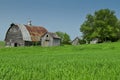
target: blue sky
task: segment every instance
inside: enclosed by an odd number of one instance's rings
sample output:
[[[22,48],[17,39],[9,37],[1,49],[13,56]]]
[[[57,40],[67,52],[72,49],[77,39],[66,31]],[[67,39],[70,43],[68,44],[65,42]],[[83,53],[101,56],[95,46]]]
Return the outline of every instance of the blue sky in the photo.
[[[119,20],[120,18],[120,0],[0,0],[0,40],[4,40],[5,35],[8,28],[11,23],[26,24],[30,17],[31,21],[32,19],[32,24],[34,25],[41,26],[45,27],[49,32],[53,32],[60,31],[68,33],[70,35],[71,39],[73,39],[77,36],[81,36],[81,34],[79,30],[80,26],[85,20],[86,15],[90,13],[91,14],[92,14],[97,10],[101,9],[108,8],[115,11],[117,16]]]

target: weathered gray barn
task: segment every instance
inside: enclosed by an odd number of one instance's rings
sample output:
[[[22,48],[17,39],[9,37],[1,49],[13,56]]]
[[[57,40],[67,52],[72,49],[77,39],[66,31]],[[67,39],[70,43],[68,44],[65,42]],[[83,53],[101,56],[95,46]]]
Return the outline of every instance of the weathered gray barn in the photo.
[[[54,46],[60,44],[59,39],[57,42],[54,36],[51,36],[54,38],[53,43],[52,41],[48,41],[52,43],[49,45],[48,44],[44,44],[45,40],[44,42],[45,39],[41,39],[41,37],[42,37],[47,33],[48,33],[47,29],[43,28],[45,27],[37,26],[32,26],[30,23],[29,25],[17,24],[12,23],[10,26],[10,27],[7,32],[5,38],[5,42],[6,46],[10,46],[14,47],[21,46],[29,46],[34,45],[49,46]],[[52,40],[51,38],[50,40]]]
[[[44,34],[41,38],[41,45],[44,46],[59,46],[61,41],[60,37],[58,37],[58,35],[54,33],[48,32]]]
[[[6,46],[14,46],[12,47],[19,46],[27,46],[36,45],[40,45],[41,44],[40,40],[41,36],[43,36],[47,31],[44,27],[38,26],[27,25],[17,24],[11,24],[10,27],[7,32],[5,38]]]

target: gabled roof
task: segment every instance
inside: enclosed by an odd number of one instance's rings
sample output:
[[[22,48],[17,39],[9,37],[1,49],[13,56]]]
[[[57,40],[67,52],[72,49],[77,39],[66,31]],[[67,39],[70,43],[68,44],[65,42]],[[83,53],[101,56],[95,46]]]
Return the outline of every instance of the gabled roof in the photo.
[[[48,32],[45,33],[48,34],[52,37],[57,39],[61,39],[56,33]],[[44,33],[43,37],[45,35]]]
[[[81,38],[77,37],[71,42],[74,42],[76,40],[81,40],[79,39]]]

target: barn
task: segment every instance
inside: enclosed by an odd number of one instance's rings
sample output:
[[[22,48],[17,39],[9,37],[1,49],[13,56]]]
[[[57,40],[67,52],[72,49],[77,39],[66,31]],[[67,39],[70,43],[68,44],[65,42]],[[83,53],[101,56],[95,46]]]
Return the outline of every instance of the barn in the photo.
[[[57,35],[57,34],[50,32],[46,31],[48,30],[41,26],[34,26],[30,24],[32,23],[28,23],[28,25],[18,24],[16,24],[12,23],[6,33],[5,40],[5,41],[6,46],[16,47],[21,46],[37,46],[35,45],[44,46],[56,46],[60,45],[60,39]]]
[[[41,45],[41,43],[40,39],[47,31],[48,30],[43,27],[39,26],[32,26],[30,23],[30,25],[16,24],[12,23],[10,26],[10,27],[7,32],[5,38],[5,42],[6,46],[10,46],[14,47],[21,46],[26,46],[37,45]]]
[[[60,37],[58,37],[58,35],[56,33],[48,32],[44,34],[41,38],[41,46],[46,46],[44,47],[49,46],[59,46],[61,41]]]
[[[79,41],[80,41],[79,37],[77,37],[72,41],[72,45],[79,45],[80,44]]]

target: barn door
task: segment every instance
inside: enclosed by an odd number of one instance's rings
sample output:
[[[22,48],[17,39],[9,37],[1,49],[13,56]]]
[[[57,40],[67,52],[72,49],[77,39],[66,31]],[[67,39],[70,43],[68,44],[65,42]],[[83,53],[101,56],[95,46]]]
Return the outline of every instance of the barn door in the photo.
[[[14,43],[14,47],[17,47],[19,45],[16,43]]]
[[[44,46],[47,46],[45,47],[49,46],[49,41],[47,40],[44,41]]]

